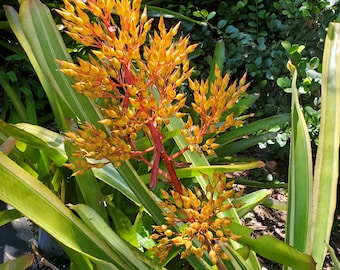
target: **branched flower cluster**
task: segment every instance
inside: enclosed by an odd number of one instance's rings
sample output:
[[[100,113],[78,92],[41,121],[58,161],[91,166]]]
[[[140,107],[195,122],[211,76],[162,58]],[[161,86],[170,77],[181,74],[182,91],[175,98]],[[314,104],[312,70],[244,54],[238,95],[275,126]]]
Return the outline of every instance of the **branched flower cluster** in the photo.
[[[75,156],[88,159],[88,162],[80,161],[76,164],[69,165],[70,168],[77,168],[79,173],[93,167],[100,167],[111,162],[115,167],[130,159],[140,160],[151,168],[150,188],[153,188],[160,177],[173,184],[176,190],[181,192],[181,186],[174,168],[176,158],[188,150],[214,154],[217,145],[212,138],[203,143],[205,134],[222,132],[232,126],[238,126],[243,122],[235,119],[232,113],[228,112],[248,86],[245,82],[245,75],[240,81],[238,87],[235,83],[228,87],[229,76],[222,77],[217,67],[215,71],[216,79],[212,84],[209,80],[200,82],[189,80],[194,69],[190,67],[188,55],[194,51],[198,44],[189,45],[189,37],[176,38],[180,23],[167,30],[162,17],[158,21],[158,29],[151,32],[152,19],[148,19],[146,7],[141,13],[141,0],[64,0],[65,7],[56,11],[62,16],[66,31],[74,40],[91,49],[87,60],[78,59],[77,63],[57,60],[61,71],[75,79],[73,87],[77,92],[95,100],[103,116],[100,128],[92,123],[82,123],[78,132],[67,132],[66,135],[77,148]],[[163,145],[164,136],[162,130],[172,117],[187,119],[183,133],[189,145],[175,154],[169,155]],[[200,117],[199,123],[195,123],[182,110],[186,102],[186,96],[177,89],[187,80],[194,93],[193,109]],[[137,140],[142,137],[148,137],[151,143],[151,147],[139,148]],[[161,160],[165,164],[165,170],[159,167]],[[152,153],[152,160],[147,158],[147,153]]]
[[[203,136],[207,134],[216,134],[225,132],[228,129],[233,126],[238,127],[244,122],[239,119],[235,119],[233,113],[228,112],[236,103],[242,94],[246,91],[250,84],[250,83],[245,84],[246,80],[246,73],[237,84],[236,80],[233,84],[229,85],[230,76],[228,73],[222,78],[220,71],[216,64],[215,71],[215,75],[216,79],[212,82],[202,80],[199,84],[198,80],[192,81],[189,77],[189,85],[193,92],[194,97],[194,101],[192,104],[193,109],[199,116],[199,123],[194,123],[190,115],[185,125],[186,130],[182,130],[182,135],[184,135],[191,151],[205,152],[210,155],[214,155],[215,154],[214,150],[218,147],[218,144],[214,143],[215,138],[210,138],[201,146],[203,140]]]
[[[164,261],[173,247],[183,247],[181,254],[181,259],[193,254],[200,259],[206,251],[207,252],[213,264],[217,264],[219,259],[228,260],[228,255],[222,250],[221,245],[229,241],[230,239],[235,240],[239,239],[239,236],[234,234],[228,227],[232,220],[228,217],[219,217],[218,214],[237,206],[233,205],[230,199],[241,196],[242,191],[235,191],[233,188],[233,181],[228,182],[224,173],[215,173],[213,176],[213,181],[207,185],[205,195],[197,188],[195,188],[195,193],[188,189],[183,188],[182,194],[172,190],[168,193],[162,189],[162,196],[165,201],[159,202],[159,206],[165,210],[163,214],[167,222],[167,225],[153,226],[155,233],[150,237],[158,241],[158,245],[151,248],[155,255],[160,261]]]

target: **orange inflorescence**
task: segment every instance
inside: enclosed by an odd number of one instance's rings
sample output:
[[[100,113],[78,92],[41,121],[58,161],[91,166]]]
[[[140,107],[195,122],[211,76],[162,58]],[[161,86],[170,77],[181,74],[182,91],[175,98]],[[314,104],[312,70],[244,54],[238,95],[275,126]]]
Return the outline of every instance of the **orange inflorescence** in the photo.
[[[63,18],[63,22],[70,37],[87,47],[91,48],[88,60],[78,59],[77,63],[57,60],[61,71],[75,79],[73,87],[79,93],[95,100],[104,118],[100,122],[102,129],[97,124],[83,123],[77,132],[66,132],[67,136],[77,148],[75,156],[88,159],[88,162],[81,161],[75,166],[79,173],[92,167],[98,167],[111,163],[117,166],[130,159],[139,159],[152,168],[150,186],[154,187],[159,175],[164,179],[173,184],[178,192],[181,192],[181,186],[174,169],[174,159],[189,149],[213,154],[217,146],[213,137],[205,141],[203,136],[210,133],[222,132],[231,126],[239,126],[242,122],[234,118],[228,111],[247,88],[244,76],[237,87],[236,82],[228,87],[229,79],[228,75],[222,78],[218,69],[215,70],[216,79],[213,83],[192,81],[190,78],[193,70],[190,66],[188,55],[194,51],[198,44],[189,44],[189,37],[176,37],[180,23],[167,30],[162,16],[159,20],[157,29],[151,33],[152,19],[148,19],[146,7],[141,13],[141,0],[130,1],[126,0],[64,0],[65,7],[57,11]],[[170,156],[164,148],[163,142],[164,136],[162,132],[164,125],[169,123],[171,117],[187,117],[185,128],[182,132],[188,143],[187,147]],[[194,94],[193,108],[200,118],[199,123],[193,123],[192,118],[181,111],[186,102],[186,95],[177,90],[187,79]],[[142,137],[149,137],[152,146],[140,149],[136,140]],[[159,169],[160,160],[164,162],[166,169]],[[154,153],[151,161],[145,157],[149,153]]]
[[[233,126],[239,126],[244,122],[234,118],[233,113],[228,112],[235,104],[239,99],[240,96],[246,91],[250,84],[245,84],[246,74],[240,79],[238,86],[236,82],[230,85],[229,84],[230,77],[228,73],[222,78],[220,71],[216,64],[215,71],[216,78],[212,83],[208,80],[199,82],[197,80],[193,81],[189,78],[189,85],[194,93],[194,101],[192,104],[193,109],[199,116],[199,123],[194,123],[191,117],[189,116],[182,133],[186,138],[187,143],[192,151],[204,151],[210,155],[214,155],[215,154],[214,150],[218,147],[218,144],[214,143],[215,138],[211,138],[205,141],[201,147],[204,135],[213,133],[216,134],[225,132],[228,129]]]
[[[158,245],[151,248],[155,255],[160,261],[164,261],[173,247],[182,246],[181,259],[193,254],[197,257],[201,258],[204,252],[207,252],[213,264],[217,263],[219,259],[228,260],[228,255],[222,250],[223,243],[229,242],[230,239],[235,240],[239,239],[239,236],[233,234],[228,227],[232,220],[228,217],[220,217],[218,214],[226,211],[233,207],[235,207],[229,199],[237,197],[241,195],[241,191],[237,192],[233,189],[233,181],[228,182],[224,174],[220,173],[215,173],[213,177],[213,182],[207,185],[205,196],[199,189],[195,189],[195,193],[184,188],[182,194],[172,190],[170,193],[162,190],[162,194],[164,201],[159,203],[159,206],[165,210],[163,214],[167,222],[167,225],[153,226],[155,233],[150,237],[158,241]],[[179,226],[179,231],[174,227]]]
[[[159,20],[158,31],[154,31],[153,35],[149,35],[152,19],[148,21],[146,9],[140,14],[141,1],[93,1],[65,0],[65,8],[56,11],[64,18],[63,22],[69,35],[75,40],[86,46],[94,48],[88,62],[78,58],[78,64],[57,60],[62,72],[75,78],[76,82],[73,86],[75,90],[84,95],[94,99],[102,98],[104,104],[101,108],[104,118],[100,123],[107,127],[111,132],[108,136],[90,124],[84,124],[77,133],[67,133],[79,150],[75,155],[100,160],[105,158],[117,166],[134,156],[139,156],[143,153],[135,148],[132,142],[140,131],[146,131],[145,127],[150,123],[156,127],[160,135],[162,124],[167,123],[172,116],[181,117],[180,109],[185,105],[186,99],[185,95],[177,92],[177,88],[190,77],[193,69],[189,69],[189,63],[188,54],[194,51],[196,45],[188,45],[188,37],[173,41],[179,29],[179,24],[166,31],[163,18]],[[112,10],[118,15],[119,25],[115,22],[111,16]]]

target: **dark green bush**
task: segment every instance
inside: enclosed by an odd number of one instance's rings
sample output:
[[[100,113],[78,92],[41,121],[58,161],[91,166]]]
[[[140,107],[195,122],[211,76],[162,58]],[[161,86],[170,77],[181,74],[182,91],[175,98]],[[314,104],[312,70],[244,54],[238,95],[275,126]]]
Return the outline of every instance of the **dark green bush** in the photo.
[[[329,22],[336,20],[339,14],[337,1],[315,1],[289,0],[273,1],[269,0],[235,1],[198,1],[180,2],[168,1],[158,5],[207,23],[203,26],[187,21],[182,22],[183,34],[189,34],[194,42],[200,42],[200,47],[196,53],[194,61],[200,74],[208,76],[210,63],[216,41],[222,39],[226,47],[226,53],[224,61],[224,72],[229,71],[238,78],[246,69],[252,82],[251,91],[260,93],[260,98],[251,109],[258,118],[290,111],[290,90],[291,80],[286,65],[289,58],[297,66],[299,73],[299,88],[301,96],[301,103],[305,109],[305,113],[313,139],[316,140],[318,133],[317,119],[319,118],[319,98],[321,74],[321,59],[325,36]]]

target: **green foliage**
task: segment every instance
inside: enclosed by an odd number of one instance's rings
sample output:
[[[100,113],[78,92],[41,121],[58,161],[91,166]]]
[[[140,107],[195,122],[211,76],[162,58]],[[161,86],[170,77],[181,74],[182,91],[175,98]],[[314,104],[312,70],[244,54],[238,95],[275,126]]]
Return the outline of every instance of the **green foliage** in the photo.
[[[300,45],[291,49],[289,55],[281,42],[291,43],[304,45],[306,48],[304,57],[311,58],[315,56],[320,58],[322,50],[325,33],[328,23],[336,18],[336,7],[325,1],[319,1],[313,4],[308,1],[275,1],[257,0],[255,1],[238,1],[232,5],[231,1],[220,1],[218,7],[209,4],[209,1],[201,1],[195,4],[180,5],[178,12],[188,15],[191,13],[205,21],[207,26],[195,26],[188,22],[184,23],[184,29],[188,30],[192,40],[201,42],[203,51],[208,55],[213,51],[214,46],[212,40],[222,38],[226,44],[225,68],[235,74],[242,73],[245,68],[254,79],[253,90],[264,94],[269,92],[273,86],[272,82],[287,72],[285,68],[285,58],[292,55],[294,51],[301,50]],[[300,30],[302,26],[304,31]],[[168,6],[173,9],[172,5]]]
[[[0,106],[1,108],[0,119],[12,122],[28,122],[34,124],[45,124],[53,120],[53,115],[50,111],[50,108],[44,92],[28,59],[24,51],[18,44],[15,37],[12,33],[2,8],[0,10],[0,27],[1,31],[0,40],[0,46],[1,50],[0,59],[0,86],[3,90],[0,96]],[[1,4],[7,4],[4,0]]]
[[[319,145],[316,154],[315,164],[313,169],[312,150],[307,125],[298,99],[297,76],[297,69],[290,61],[287,66],[293,75],[292,90],[292,130],[290,154],[288,190],[289,196],[287,215],[287,223],[286,242],[295,247],[301,252],[306,252],[312,255],[316,263],[316,269],[322,269],[327,247],[325,243],[329,242],[336,205],[336,191],[338,182],[339,162],[339,121],[340,113],[339,106],[340,102],[339,79],[339,51],[340,23],[330,23],[325,45],[323,57],[322,92],[322,104],[321,111]]]
[[[290,96],[285,93],[291,91],[291,80],[286,68],[286,62],[289,57],[298,70],[298,83],[299,93],[303,95],[301,102],[302,106],[306,107],[304,112],[312,140],[317,143],[317,139],[319,126],[316,121],[320,116],[320,103],[319,99],[321,78],[321,56],[328,23],[335,20],[339,14],[338,8],[339,4],[332,1],[296,1],[290,0],[278,1],[260,0],[250,1],[245,0],[241,1],[219,1],[218,6],[213,1],[192,1],[186,4],[182,3],[176,4],[170,1],[163,3],[170,9],[190,17],[191,14],[206,23],[202,26],[188,21],[183,22],[183,30],[191,35],[191,40],[201,43],[200,49],[196,51],[194,62],[198,70],[197,74],[206,75],[207,67],[211,62],[215,42],[222,39],[227,47],[224,59],[224,69],[239,77],[246,70],[253,80],[251,90],[260,94],[260,98],[250,109],[259,117],[273,115],[290,111]],[[290,129],[285,129],[282,136],[289,138]],[[281,138],[277,137],[274,141],[280,142]]]
[[[11,204],[51,234],[61,243],[71,259],[73,269],[162,269],[163,265],[155,263],[151,254],[145,250],[156,244],[149,237],[152,231],[151,224],[164,224],[164,218],[158,205],[160,190],[149,191],[142,179],[149,179],[148,168],[139,166],[137,162],[127,162],[117,169],[111,165],[90,171],[84,175],[71,176],[72,172],[61,166],[66,159],[72,160],[72,147],[63,141],[63,136],[36,125],[20,124],[13,125],[0,122],[0,150],[9,155],[0,153],[0,170],[5,179],[0,194],[1,199]],[[270,85],[275,88],[275,79],[279,77],[278,83],[284,88],[289,88],[290,77],[280,77],[284,68],[272,63],[285,61],[284,56],[289,54],[305,81],[306,93],[314,91],[312,85],[317,77],[313,70],[319,73],[320,63],[318,56],[310,58],[304,55],[307,46],[299,45],[300,41],[283,39],[275,43],[275,38],[288,33],[294,29],[282,24],[283,18],[292,22],[296,19],[306,20],[313,17],[317,11],[324,14],[331,6],[322,0],[319,5],[298,1],[276,1],[272,2],[258,0],[254,2],[240,1],[228,6],[226,2],[220,2],[220,10],[227,10],[231,12],[208,11],[215,1],[203,1],[207,6],[195,10],[195,5],[179,6],[183,18],[192,14],[201,21],[189,20],[183,23],[185,29],[191,29],[197,42],[201,38],[202,48],[195,54],[206,57],[207,62],[196,60],[202,76],[213,78],[209,68],[215,64],[225,66],[237,76],[246,67],[254,80],[255,88],[267,99],[258,105],[266,108],[259,116],[285,111],[286,107],[277,109],[278,97],[267,92]],[[6,7],[12,26],[31,61],[47,94],[60,131],[72,130],[74,123],[64,119],[70,116],[96,124],[101,115],[92,102],[82,96],[75,95],[68,79],[56,70],[53,53],[57,53],[59,59],[70,58],[47,10],[36,0],[22,1],[23,8],[19,15],[11,7]],[[225,215],[234,219],[230,228],[242,236],[241,241],[222,246],[232,260],[225,265],[230,269],[260,269],[255,252],[267,258],[297,269],[313,269],[314,261],[310,255],[304,254],[276,239],[268,236],[251,239],[252,230],[238,224],[239,217],[266,200],[269,194],[269,190],[260,190],[237,199],[243,204],[239,211],[232,209]],[[231,160],[231,164],[227,164],[226,150],[230,155],[246,148],[247,144],[242,138],[257,132],[259,136],[247,145],[262,141],[261,136],[277,136],[278,126],[289,119],[287,113],[255,121],[218,138],[221,145],[211,160],[194,152],[185,152],[181,161],[192,164],[190,168],[178,168],[176,172],[188,187],[206,187],[207,181],[215,171],[231,172],[261,166],[261,162],[255,162]],[[172,118],[164,130],[166,146],[172,149],[183,149],[187,143],[179,133],[185,123],[180,119]],[[186,259],[195,269],[211,269],[211,261],[205,256],[199,260],[193,256]],[[256,99],[255,95],[250,95],[246,102],[232,108],[235,115],[241,115]],[[168,256],[167,267],[182,264],[176,252]],[[317,109],[305,107],[312,120],[311,124],[319,125]],[[15,218],[20,212],[2,212],[0,218],[3,223]],[[332,195],[332,201],[323,203],[317,217],[323,218],[322,212],[331,213],[328,206],[335,202]],[[285,34],[269,34],[270,22],[274,23],[271,28],[285,30]],[[15,80],[16,73],[8,72],[6,80]],[[334,158],[327,164],[333,167],[338,160]],[[327,234],[329,230],[330,219],[326,216]],[[216,46],[212,39],[223,41]],[[75,53],[81,54],[83,49],[76,48]],[[210,166],[215,160],[218,165],[224,161],[223,165]],[[323,235],[315,245],[322,246],[321,242]],[[318,262],[324,258],[319,251]],[[11,143],[14,138],[19,141],[16,145]],[[333,143],[337,148],[339,142],[331,139]],[[333,177],[328,183],[334,185]],[[162,9],[152,9],[156,13]],[[247,260],[241,257],[246,253]],[[204,34],[203,41],[199,31]],[[247,24],[241,23],[248,18]],[[325,191],[321,196],[330,194]]]

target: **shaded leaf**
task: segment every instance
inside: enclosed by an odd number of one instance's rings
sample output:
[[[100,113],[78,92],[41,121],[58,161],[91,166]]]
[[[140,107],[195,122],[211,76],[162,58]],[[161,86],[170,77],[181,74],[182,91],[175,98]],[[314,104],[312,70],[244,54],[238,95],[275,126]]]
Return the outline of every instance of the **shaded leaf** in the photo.
[[[34,257],[33,254],[28,254],[24,255],[15,259],[2,264],[0,264],[0,270],[12,270],[25,269],[29,267],[33,264]]]

